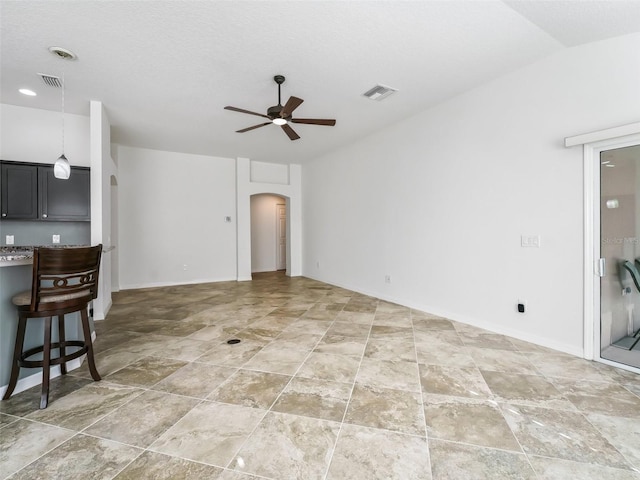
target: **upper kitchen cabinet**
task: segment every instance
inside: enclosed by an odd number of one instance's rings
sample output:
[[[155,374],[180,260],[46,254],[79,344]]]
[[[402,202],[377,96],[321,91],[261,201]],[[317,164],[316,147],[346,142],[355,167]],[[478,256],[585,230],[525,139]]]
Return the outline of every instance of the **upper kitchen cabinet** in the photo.
[[[10,163],[2,163],[0,166],[0,174],[1,178],[0,183],[1,195],[0,193],[1,215],[1,219],[31,220],[38,219],[38,197],[37,193],[38,187],[38,172],[37,167],[28,164]]]
[[[90,221],[90,168],[72,167],[70,178],[65,180],[55,178],[53,166],[38,166],[39,194],[39,211],[41,220],[56,221]]]
[[[14,220],[67,221],[90,221],[90,169],[83,167],[71,167],[71,177],[65,181],[54,177],[52,165],[22,163],[18,162],[1,162],[1,219]]]

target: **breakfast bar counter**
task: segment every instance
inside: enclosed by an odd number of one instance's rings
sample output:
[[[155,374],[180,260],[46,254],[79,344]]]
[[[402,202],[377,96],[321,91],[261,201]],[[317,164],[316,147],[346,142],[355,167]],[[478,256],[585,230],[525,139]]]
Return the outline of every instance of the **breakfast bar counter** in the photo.
[[[0,393],[4,392],[4,388],[9,382],[18,321],[17,311],[11,300],[14,295],[31,289],[33,254],[33,246],[22,247],[4,246],[0,248]],[[25,348],[30,348],[43,344],[43,321],[31,321],[27,326],[25,338]],[[67,318],[67,331],[82,334],[78,314],[69,314]],[[30,369],[22,368],[20,374],[21,378],[40,373],[41,369]],[[36,386],[40,381],[33,378],[27,384]],[[57,328],[53,327],[52,336],[57,340]],[[57,370],[52,371],[52,377],[58,373],[59,367],[53,367]],[[63,248],[72,246],[60,246],[56,245],[55,248]]]

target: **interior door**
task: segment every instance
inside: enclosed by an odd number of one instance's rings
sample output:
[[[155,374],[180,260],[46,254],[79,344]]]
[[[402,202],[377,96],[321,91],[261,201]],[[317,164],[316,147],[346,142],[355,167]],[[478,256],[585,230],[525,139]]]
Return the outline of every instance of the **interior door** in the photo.
[[[600,156],[600,254],[601,258],[600,303],[600,320],[601,358],[640,368],[640,190],[640,145],[603,151]]]
[[[276,243],[277,247],[276,258],[276,270],[286,270],[286,204],[276,204]]]

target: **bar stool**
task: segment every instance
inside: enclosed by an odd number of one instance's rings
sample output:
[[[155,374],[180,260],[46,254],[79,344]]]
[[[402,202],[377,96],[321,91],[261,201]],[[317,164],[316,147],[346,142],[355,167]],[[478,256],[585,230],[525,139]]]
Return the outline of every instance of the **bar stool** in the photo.
[[[102,245],[92,247],[52,248],[34,248],[32,282],[31,291],[26,291],[13,296],[12,301],[18,312],[18,325],[10,378],[3,400],[8,399],[14,391],[21,367],[30,368],[42,367],[43,375],[40,408],[47,408],[49,392],[50,366],[60,365],[62,375],[67,373],[66,362],[86,354],[91,377],[96,381],[102,380],[95,365],[87,312],[89,302],[98,296],[98,282]],[[27,321],[33,318],[44,318],[44,340],[42,346],[23,350],[25,333]],[[64,315],[80,311],[84,340],[66,340]],[[51,323],[53,315],[58,317],[59,342],[51,343]],[[44,354],[42,360],[29,360],[30,356],[40,353]],[[58,357],[51,358],[52,349],[59,349]],[[75,351],[67,354],[67,347],[80,347]]]

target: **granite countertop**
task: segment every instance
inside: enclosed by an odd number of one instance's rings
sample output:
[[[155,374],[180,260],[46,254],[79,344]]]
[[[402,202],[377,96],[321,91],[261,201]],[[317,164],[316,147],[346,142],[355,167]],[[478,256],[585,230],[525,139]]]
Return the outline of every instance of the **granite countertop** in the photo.
[[[9,265],[28,264],[32,262],[34,246],[0,246],[0,265]],[[55,248],[67,248],[78,247],[82,245],[48,245],[42,247]]]

